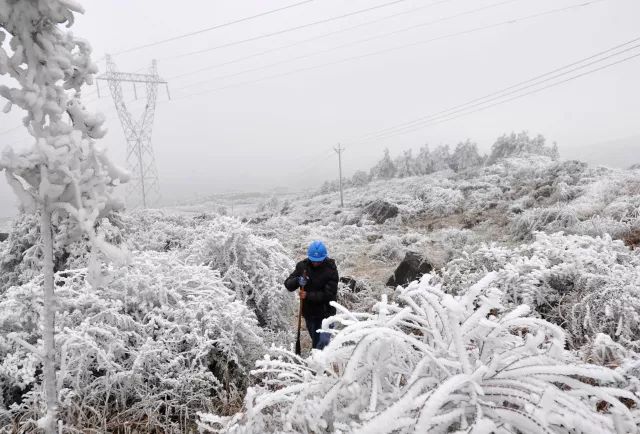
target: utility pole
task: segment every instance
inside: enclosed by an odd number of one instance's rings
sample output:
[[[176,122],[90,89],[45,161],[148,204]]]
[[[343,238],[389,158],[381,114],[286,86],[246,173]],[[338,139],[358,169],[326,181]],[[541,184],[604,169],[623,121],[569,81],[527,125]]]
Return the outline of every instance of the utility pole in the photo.
[[[129,203],[135,206],[142,205],[145,209],[150,204],[156,203],[160,197],[159,183],[151,137],[157,97],[158,85],[164,84],[169,98],[168,83],[159,77],[157,71],[157,64],[154,59],[148,74],[118,72],[116,66],[110,55],[106,55],[106,73],[95,78],[107,81],[122,125],[127,143],[127,165],[132,175],[132,179],[129,184],[127,194]],[[144,83],[146,88],[146,103],[144,111],[139,121],[134,120],[126,105],[123,97],[122,82],[132,83],[136,100],[138,96],[135,83]],[[100,91],[98,86],[98,97],[100,97]]]
[[[342,170],[341,157],[342,153],[345,149],[344,147],[339,144],[338,145],[338,146],[334,148],[335,152],[338,154],[339,164],[339,181],[340,195],[340,199],[341,207],[344,207],[343,194],[343,183]]]

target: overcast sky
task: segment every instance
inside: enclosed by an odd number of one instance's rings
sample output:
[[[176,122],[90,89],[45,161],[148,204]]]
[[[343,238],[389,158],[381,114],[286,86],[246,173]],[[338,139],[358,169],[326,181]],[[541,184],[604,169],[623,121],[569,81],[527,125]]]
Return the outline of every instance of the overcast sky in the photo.
[[[160,88],[153,135],[153,141],[163,197],[168,201],[185,200],[211,193],[239,190],[262,190],[282,186],[297,190],[318,185],[337,176],[337,159],[331,147],[345,142],[344,166],[347,176],[358,169],[368,169],[387,146],[394,153],[428,143],[433,146],[472,139],[485,151],[504,132],[527,130],[557,142],[564,157],[621,166],[640,161],[640,69],[639,58],[503,105],[404,134],[368,142],[353,142],[355,138],[461,104],[639,37],[640,0],[603,0],[562,12],[549,12],[589,0],[403,0],[384,7],[273,36],[190,55],[185,54],[295,27],[392,2],[388,0],[315,0],[270,15],[115,57],[119,70],[141,72],[156,58],[160,75],[168,80],[172,99]],[[179,2],[160,0],[85,0],[86,13],[72,26],[75,34],[91,41],[96,59],[120,51],[300,2],[296,0],[183,0]],[[105,112],[109,133],[105,140],[114,159],[124,165],[126,143],[104,81],[101,99],[96,100],[94,89],[86,89],[87,106]],[[0,148],[25,146],[29,141],[25,133],[18,129],[0,135]],[[15,202],[4,181],[0,183],[0,217],[14,214]],[[18,125],[22,114],[17,111],[0,117],[0,132]],[[128,106],[138,116],[144,104],[143,97]],[[134,100],[133,88],[124,85],[125,99]],[[192,71],[227,63],[198,73]],[[536,18],[521,18],[545,12]],[[251,56],[270,49],[269,54]],[[492,25],[512,21],[509,25]]]

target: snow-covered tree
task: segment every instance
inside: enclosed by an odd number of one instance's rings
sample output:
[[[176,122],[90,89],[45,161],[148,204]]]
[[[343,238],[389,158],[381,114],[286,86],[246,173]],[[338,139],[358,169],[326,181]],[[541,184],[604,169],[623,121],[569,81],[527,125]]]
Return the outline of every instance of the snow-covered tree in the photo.
[[[57,396],[55,367],[54,318],[55,311],[52,219],[71,217],[72,221],[65,229],[67,233],[85,233],[97,251],[113,256],[115,249],[104,241],[104,237],[93,230],[96,220],[118,205],[110,199],[109,188],[125,178],[124,174],[109,162],[104,152],[92,141],[106,134],[102,127],[103,117],[94,115],[85,110],[78,97],[81,87],[92,82],[92,76],[98,70],[90,58],[91,50],[89,44],[62,28],[62,24],[72,25],[75,12],[82,12],[82,8],[73,1],[47,0],[15,1],[1,0],[0,5],[0,41],[5,43],[0,49],[0,74],[10,77],[12,85],[0,85],[0,95],[8,100],[5,112],[16,106],[25,111],[24,124],[34,141],[31,148],[22,152],[6,151],[0,160],[0,170],[4,170],[8,182],[20,200],[23,211],[36,212],[40,215],[40,227],[44,297],[43,327],[44,349],[37,352],[43,361],[43,371],[48,412],[40,424],[49,434],[56,431]]]
[[[412,154],[412,150],[409,149],[403,152],[403,154],[399,156],[395,159],[394,164],[396,168],[396,177],[407,177],[417,175],[418,173],[416,162]]]
[[[478,153],[477,144],[471,142],[467,140],[458,144],[450,158],[450,164],[451,169],[457,172],[479,166],[483,163],[483,157]]]
[[[361,187],[365,185],[370,182],[371,178],[369,174],[364,171],[360,170],[356,172],[355,172],[352,177],[350,181],[350,186],[357,187]]]
[[[434,149],[431,153],[431,157],[433,166],[432,167],[433,171],[437,171],[449,169],[450,154],[449,145],[440,145]]]
[[[431,153],[428,144],[421,147],[416,158],[416,167],[419,175],[426,175],[431,173],[434,171],[433,166],[433,161],[431,157]]]
[[[388,147],[384,152],[383,158],[371,169],[371,178],[376,179],[390,179],[397,175],[397,170],[393,161],[390,155]]]
[[[492,148],[492,151],[488,159],[488,163],[492,164],[502,158],[521,156],[528,154],[542,155],[557,159],[559,155],[556,143],[550,147],[546,145],[546,140],[541,134],[533,138],[529,137],[528,132],[522,132],[517,134],[512,132],[510,135],[504,135],[497,139]]]

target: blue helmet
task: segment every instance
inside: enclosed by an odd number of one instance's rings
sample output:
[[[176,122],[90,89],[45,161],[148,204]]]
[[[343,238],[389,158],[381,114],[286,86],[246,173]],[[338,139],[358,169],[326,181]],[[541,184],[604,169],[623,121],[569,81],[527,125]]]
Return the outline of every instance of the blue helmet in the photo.
[[[327,249],[323,242],[317,240],[312,242],[309,246],[308,251],[308,257],[310,261],[315,262],[322,262],[327,258],[328,254]]]

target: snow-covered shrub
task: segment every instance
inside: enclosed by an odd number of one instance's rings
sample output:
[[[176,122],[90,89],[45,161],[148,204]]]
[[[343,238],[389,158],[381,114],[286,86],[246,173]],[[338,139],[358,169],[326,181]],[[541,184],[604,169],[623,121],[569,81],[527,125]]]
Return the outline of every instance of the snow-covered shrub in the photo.
[[[221,216],[195,228],[199,236],[190,243],[180,255],[187,263],[197,265],[206,265],[220,273],[225,284],[234,291],[240,299],[245,301],[255,312],[261,325],[275,330],[288,328],[293,317],[294,304],[283,287],[284,280],[293,269],[294,265],[280,241],[256,236],[248,226],[233,218]]]
[[[624,195],[628,190],[626,189],[631,180],[616,176],[613,172],[606,176],[600,177],[595,179],[582,189],[584,193],[570,203],[572,207],[580,218],[585,218],[602,213],[604,209],[618,197]]]
[[[460,190],[432,185],[426,185],[418,187],[414,190],[415,197],[422,202],[422,208],[420,214],[430,217],[445,217],[460,212],[464,201],[464,196]]]
[[[235,291],[238,297],[246,302],[255,312],[261,325],[267,326],[273,330],[288,328],[294,304],[283,288],[283,282],[293,267],[293,263],[281,243],[275,237],[259,236],[259,232],[242,223],[236,218],[211,214],[204,214],[193,217],[156,211],[138,211],[124,217],[124,231],[128,244],[135,249],[159,251],[169,251],[176,250],[181,259],[192,265],[206,265],[220,273],[226,285]]]
[[[0,259],[0,295],[11,286],[24,284],[40,274],[43,254],[39,223],[39,213],[21,213],[14,219],[9,238],[0,247],[4,250]],[[75,224],[58,214],[53,216],[52,226],[56,235],[53,239],[53,263],[55,272],[69,269],[85,267],[90,259],[90,243],[86,235],[69,230],[68,226]],[[106,217],[99,220],[95,223],[107,242],[117,245],[122,244],[122,235],[120,229],[120,215],[116,213],[111,213]]]
[[[623,195],[616,198],[607,205],[602,211],[602,215],[621,222],[626,223],[636,222],[640,217],[640,195],[629,196],[627,195]]]
[[[150,250],[159,252],[185,248],[190,245],[201,235],[195,229],[204,222],[218,217],[213,214],[206,214],[196,217],[192,217],[155,210],[136,210],[122,215],[123,225],[123,235],[128,246],[134,250]]]
[[[631,413],[619,399],[623,398],[634,404],[638,399],[631,392],[618,388],[624,381],[622,375],[604,367],[581,363],[565,350],[563,330],[543,320],[530,317],[526,305],[507,310],[501,303],[502,293],[489,285],[493,276],[489,275],[457,298],[446,294],[426,277],[397,293],[397,303],[387,303],[385,298],[369,313],[356,313],[341,309],[339,315],[323,322],[326,330],[333,323],[333,338],[328,347],[305,361],[283,350],[258,362],[255,374],[259,380],[258,386],[248,391],[243,411],[231,417],[200,415],[200,429],[206,432],[253,433],[335,432],[348,433],[470,432],[475,433],[627,433],[637,429]]]
[[[256,213],[268,216],[279,215],[283,215],[287,214],[290,208],[290,202],[287,200],[282,200],[275,196],[274,196],[264,201],[259,204],[256,209]]]
[[[145,252],[135,256],[131,265],[124,268],[110,267],[103,278],[104,286],[93,287],[86,282],[86,269],[61,272],[56,277],[59,332],[55,335],[58,349],[60,414],[66,425],[64,432],[93,428],[105,432],[121,432],[127,428],[152,432],[186,432],[197,411],[228,412],[241,401],[249,379],[248,374],[256,359],[264,353],[263,340],[255,315],[227,288],[217,272],[207,267],[183,264],[174,253]],[[43,408],[41,362],[18,341],[37,346],[41,338],[38,325],[42,307],[40,278],[29,283],[9,289],[0,302],[0,390],[8,392],[0,395],[0,408],[8,408],[14,425],[4,425],[0,432],[32,432]]]
[[[607,217],[602,217],[597,215],[590,218],[579,222],[567,230],[567,232],[583,235],[587,235],[595,237],[601,237],[607,235],[615,239],[621,239],[628,235],[633,230],[634,226],[632,224],[624,222]]]
[[[374,244],[369,251],[369,256],[374,259],[387,262],[387,261],[394,262],[401,260],[404,256],[406,249],[399,237],[395,236],[384,236]]]
[[[38,251],[39,235],[38,217],[33,214],[20,214],[14,219],[9,237],[6,242],[2,244],[3,250],[2,256],[0,259],[0,294],[3,294],[9,287],[26,283],[40,273],[40,267],[39,263],[40,255]]]
[[[606,334],[629,349],[640,352],[640,262],[640,254],[625,247],[622,241],[614,241],[607,235],[595,238],[588,236],[536,233],[534,242],[513,248],[495,245],[487,245],[472,253],[450,262],[442,272],[442,280],[447,291],[458,294],[488,271],[497,271],[497,276],[494,283],[503,293],[507,304],[526,303],[544,318],[563,327],[567,332],[570,348],[579,348],[599,333]]]
[[[540,231],[552,232],[565,231],[575,226],[579,221],[573,208],[569,207],[549,207],[547,208],[535,208],[527,210],[513,217],[510,226],[511,235],[518,240],[528,240],[532,238],[534,233]]]
[[[446,247],[451,255],[459,255],[463,252],[474,250],[479,243],[478,236],[475,232],[465,229],[446,228],[441,230],[434,234],[436,239]]]

